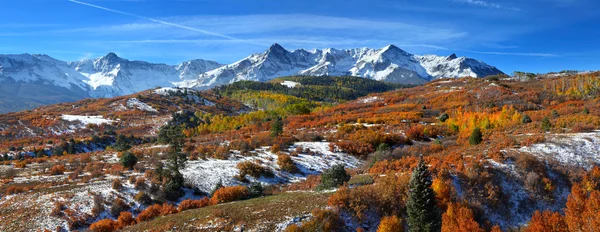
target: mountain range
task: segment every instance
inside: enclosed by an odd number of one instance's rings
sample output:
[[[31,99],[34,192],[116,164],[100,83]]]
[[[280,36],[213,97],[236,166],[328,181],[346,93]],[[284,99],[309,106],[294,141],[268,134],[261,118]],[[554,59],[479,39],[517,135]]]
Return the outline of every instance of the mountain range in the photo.
[[[61,61],[46,55],[21,54],[17,55],[0,55],[0,113],[28,109],[43,105],[89,98],[105,98],[130,94],[157,87],[182,87],[198,89],[206,89],[243,80],[266,81],[277,77],[295,75],[322,76],[339,76],[344,75],[364,77],[386,82],[409,84],[421,84],[437,78],[480,77],[502,73],[500,70],[481,61],[465,57],[428,55],[413,55],[393,45],[378,49],[363,48],[339,50],[334,48],[306,50],[300,49],[289,51],[278,44],[273,44],[266,52],[253,54],[235,63],[225,65],[212,61],[199,59],[187,61],[177,65],[158,64],[141,61],[131,61],[120,57],[113,53],[94,59],[88,59],[72,62]]]

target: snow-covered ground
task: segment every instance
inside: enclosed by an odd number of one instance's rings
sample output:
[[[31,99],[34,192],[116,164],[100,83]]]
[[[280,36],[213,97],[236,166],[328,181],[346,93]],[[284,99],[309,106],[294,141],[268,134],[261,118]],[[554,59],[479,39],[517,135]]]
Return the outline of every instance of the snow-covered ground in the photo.
[[[368,97],[361,99],[361,102],[364,103],[372,103],[377,101],[381,99],[380,98],[376,96],[372,96],[374,97]]]
[[[94,124],[98,125],[103,124],[109,124],[115,121],[108,119],[104,119],[103,116],[93,116],[73,115],[62,115],[61,118],[62,120],[74,122],[77,121],[85,125],[90,124]]]
[[[188,93],[197,93],[197,91],[189,89],[179,88],[174,88],[167,87],[163,88],[159,88],[154,90],[154,93],[159,95],[168,96],[172,94],[183,93],[186,89]],[[201,97],[196,94],[190,94],[186,97],[195,103],[201,104],[207,106],[214,106],[217,104],[207,99]]]
[[[160,95],[167,96],[171,94],[172,93],[177,93],[183,90],[179,88],[166,87],[162,87],[164,88],[159,88],[154,90],[154,93]]]
[[[130,108],[136,108],[140,110],[152,112],[157,112],[157,110],[145,103],[136,98],[131,98],[127,100],[127,106]]]
[[[535,144],[517,149],[520,151],[530,153],[538,158],[557,161],[559,163],[566,166],[572,166],[590,169],[595,164],[600,164],[600,131],[595,131],[597,132],[585,133],[559,134],[550,136],[546,136],[546,142]]]
[[[280,84],[286,86],[289,88],[293,88],[300,85],[300,83],[292,81],[285,81]]]
[[[252,181],[258,181],[265,185],[295,182],[305,179],[307,175],[313,174],[317,174],[327,169],[336,164],[343,164],[347,167],[353,168],[360,165],[361,161],[351,156],[344,153],[329,151],[329,142],[297,142],[290,149],[292,150],[299,146],[306,150],[310,150],[313,155],[304,152],[292,158],[301,173],[293,174],[279,170],[277,164],[277,155],[272,153],[265,147],[252,152],[251,156],[242,156],[238,153],[234,153],[233,157],[227,160],[207,159],[209,160],[189,161],[186,164],[186,168],[182,171],[187,183],[192,185],[204,192],[211,192],[216,184],[220,182],[225,186],[248,184],[241,182],[233,177],[240,173],[236,166],[239,162],[248,161],[258,162],[271,171],[275,175],[271,178],[262,177],[255,179],[249,176],[247,178]]]

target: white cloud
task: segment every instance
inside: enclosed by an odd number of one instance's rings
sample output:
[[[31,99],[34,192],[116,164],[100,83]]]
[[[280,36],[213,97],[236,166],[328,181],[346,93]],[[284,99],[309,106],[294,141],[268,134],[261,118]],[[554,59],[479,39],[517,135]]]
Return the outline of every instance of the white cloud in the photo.
[[[498,9],[516,11],[521,11],[521,9],[519,8],[513,7],[509,7],[492,2],[481,0],[452,0],[450,1],[457,2],[472,5],[481,7]]]
[[[241,39],[227,35],[206,30],[192,27],[180,24],[170,22],[162,20],[152,18],[138,15],[129,13],[100,6],[96,5],[75,0],[68,0],[71,2],[91,7],[111,12],[115,13],[129,16],[149,21],[159,24],[167,26],[174,27],[195,32],[204,34],[223,38],[233,40],[241,40]]]
[[[517,56],[524,56],[543,57],[560,57],[560,55],[552,53],[540,53],[520,52],[503,52],[483,51],[478,51],[464,50],[464,51],[478,54],[497,55]]]

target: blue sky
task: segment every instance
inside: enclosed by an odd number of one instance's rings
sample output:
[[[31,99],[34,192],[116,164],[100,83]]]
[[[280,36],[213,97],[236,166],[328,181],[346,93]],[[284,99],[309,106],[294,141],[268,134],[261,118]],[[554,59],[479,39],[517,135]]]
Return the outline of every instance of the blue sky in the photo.
[[[0,17],[0,54],[25,53],[42,53],[67,61],[98,57],[112,51],[127,59],[173,64],[192,59],[201,58],[229,64],[256,52],[263,52],[271,44],[276,42],[288,49],[379,47],[394,44],[410,53],[448,55],[453,53],[482,60],[508,73],[515,71],[546,72],[566,69],[587,70],[600,70],[600,16],[597,12],[600,3],[595,0],[343,0],[131,0],[21,0],[17,1],[3,1]]]

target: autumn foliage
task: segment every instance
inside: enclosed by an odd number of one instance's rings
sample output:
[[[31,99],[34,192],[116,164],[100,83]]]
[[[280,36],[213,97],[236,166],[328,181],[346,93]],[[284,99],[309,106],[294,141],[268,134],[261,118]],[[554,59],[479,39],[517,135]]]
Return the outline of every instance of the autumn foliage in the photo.
[[[89,229],[90,231],[97,232],[111,232],[116,230],[118,226],[117,222],[111,219],[103,219],[101,220],[96,222],[92,224],[91,225]]]
[[[249,195],[249,191],[247,187],[241,186],[233,186],[229,187],[224,187],[219,189],[214,192],[212,197],[211,199],[211,203],[214,204],[224,203],[233,201],[242,200],[248,197]]]
[[[159,216],[162,216],[170,214],[177,213],[177,209],[172,205],[165,203],[163,205],[157,204],[152,205],[147,208],[140,213],[137,217],[137,222],[147,221]]]
[[[377,232],[391,232],[404,231],[403,227],[402,222],[397,216],[387,216],[382,218],[379,225],[377,229]]]
[[[580,184],[575,184],[572,188],[571,193],[568,198],[565,211],[565,220],[570,231],[594,231],[600,228],[600,190],[593,190],[589,192],[580,186]]]
[[[482,232],[484,231],[480,226],[474,219],[473,213],[471,209],[467,206],[461,204],[455,203],[450,203],[447,208],[446,212],[442,216],[442,232]]]
[[[285,232],[310,232],[315,231],[332,232],[341,231],[344,225],[344,223],[341,219],[337,211],[316,209],[311,212],[313,216],[310,220],[303,223],[299,226],[294,224],[286,229]]]
[[[178,207],[178,211],[184,211],[189,209],[193,209],[205,207],[210,205],[210,203],[211,203],[209,198],[203,198],[199,200],[192,200],[190,199],[184,200],[180,203]]]
[[[63,165],[56,165],[51,168],[50,173],[52,175],[60,175],[64,174],[65,170],[65,166]]]
[[[531,220],[526,228],[526,232],[565,232],[569,231],[566,223],[563,216],[557,212],[543,211],[545,212],[536,211],[533,215]]]

